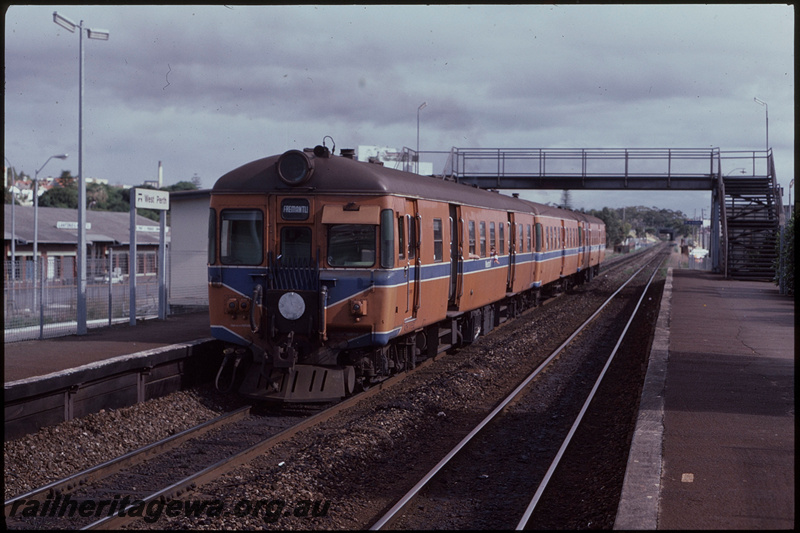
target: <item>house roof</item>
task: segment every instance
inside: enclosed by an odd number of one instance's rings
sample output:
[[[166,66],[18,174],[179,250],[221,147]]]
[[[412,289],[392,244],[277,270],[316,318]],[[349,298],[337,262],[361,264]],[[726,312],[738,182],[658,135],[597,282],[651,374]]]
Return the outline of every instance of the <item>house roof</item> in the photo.
[[[91,243],[107,243],[113,245],[130,245],[130,214],[126,212],[115,212],[86,210],[86,242]],[[38,244],[77,244],[77,209],[38,207]],[[14,209],[15,221],[15,234],[18,243],[32,243],[34,239],[34,207],[16,205]],[[137,231],[137,244],[155,245],[159,243],[159,223],[137,214],[136,219],[137,226],[144,226],[156,231]],[[4,241],[10,241],[12,237],[12,208],[7,204],[4,208]],[[167,240],[169,240],[169,228],[167,228]]]

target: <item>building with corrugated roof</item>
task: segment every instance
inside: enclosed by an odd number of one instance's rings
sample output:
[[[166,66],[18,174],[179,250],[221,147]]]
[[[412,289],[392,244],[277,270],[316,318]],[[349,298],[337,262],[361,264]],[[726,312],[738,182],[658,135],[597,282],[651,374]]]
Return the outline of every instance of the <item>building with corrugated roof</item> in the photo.
[[[112,259],[112,270],[121,273],[125,280],[129,276],[130,224],[130,213],[86,210],[87,279],[107,274],[109,266],[108,257]],[[74,280],[77,276],[77,265],[78,209],[38,207],[38,256],[47,269],[47,279]],[[30,279],[33,275],[34,207],[16,205],[14,209],[14,229],[12,237],[12,209],[6,205],[4,211],[4,256],[6,261],[12,261],[12,238],[15,239],[15,256],[18,263],[13,278],[19,280]],[[155,275],[157,271],[157,255],[159,240],[159,223],[138,214],[136,218],[137,232],[137,275]],[[12,273],[7,271],[4,276],[6,280],[12,279]],[[167,244],[169,241],[169,229],[167,228]]]

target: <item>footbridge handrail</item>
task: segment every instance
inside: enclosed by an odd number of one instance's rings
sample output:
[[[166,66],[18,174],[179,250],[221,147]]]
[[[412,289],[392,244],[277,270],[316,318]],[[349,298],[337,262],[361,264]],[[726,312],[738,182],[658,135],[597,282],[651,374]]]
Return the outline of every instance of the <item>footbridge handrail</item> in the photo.
[[[463,176],[500,176],[504,177],[523,176],[536,177],[555,176],[597,177],[608,176],[699,176],[720,175],[720,148],[501,148],[453,148],[444,173],[457,179]]]

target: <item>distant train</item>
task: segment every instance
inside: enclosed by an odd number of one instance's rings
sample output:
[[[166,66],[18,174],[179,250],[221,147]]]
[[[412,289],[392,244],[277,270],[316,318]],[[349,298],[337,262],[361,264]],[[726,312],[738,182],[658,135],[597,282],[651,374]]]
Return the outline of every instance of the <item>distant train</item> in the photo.
[[[227,173],[216,182],[211,193],[209,227],[209,307],[212,335],[227,345],[216,380],[251,398],[289,402],[331,401],[352,394],[451,347],[469,344],[507,318],[537,304],[544,291],[560,290],[593,279],[604,259],[606,238],[604,222],[589,215],[551,207],[433,177],[426,177],[355,160],[350,149],[336,157],[324,145],[256,160]]]

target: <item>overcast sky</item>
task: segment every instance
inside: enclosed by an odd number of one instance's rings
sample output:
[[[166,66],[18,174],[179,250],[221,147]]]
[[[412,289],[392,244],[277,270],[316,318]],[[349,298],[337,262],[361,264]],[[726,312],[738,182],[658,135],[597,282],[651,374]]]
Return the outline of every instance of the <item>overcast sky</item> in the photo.
[[[53,154],[70,153],[67,161],[50,160],[40,176],[58,176],[63,169],[78,175],[78,91],[79,37],[52,22],[54,11],[86,27],[110,31],[109,41],[83,39],[85,57],[83,119],[84,175],[133,186],[156,178],[161,160],[165,186],[197,176],[208,189],[222,174],[249,161],[295,148],[313,147],[331,135],[338,149],[369,145],[415,148],[420,105],[420,150],[447,151],[453,147],[510,148],[719,148],[723,150],[765,150],[767,109],[770,146],[774,149],[777,177],[787,191],[794,172],[794,6],[791,5],[639,5],[245,6],[12,6],[5,11],[5,156],[17,170],[32,175]],[[621,194],[573,192],[574,207],[596,208],[640,205],[679,210],[692,217],[710,206],[710,193],[641,192]],[[524,192],[523,197],[542,202],[559,201],[561,193]],[[722,165],[725,173],[745,164]]]

